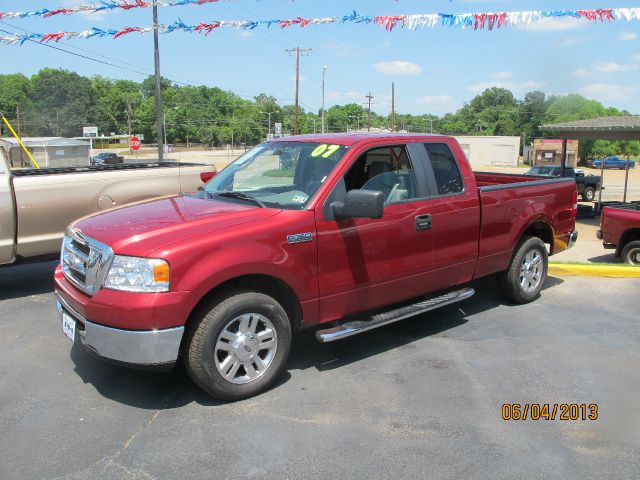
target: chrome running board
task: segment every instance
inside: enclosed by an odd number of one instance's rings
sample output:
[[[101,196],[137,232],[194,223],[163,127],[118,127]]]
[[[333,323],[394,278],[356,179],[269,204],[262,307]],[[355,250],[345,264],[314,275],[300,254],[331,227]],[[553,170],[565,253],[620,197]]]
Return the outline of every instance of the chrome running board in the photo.
[[[349,320],[342,324],[335,327],[316,331],[316,336],[317,340],[322,343],[327,343],[351,336],[420,314],[454,303],[470,298],[475,292],[472,288],[465,288],[460,290],[447,293],[443,295],[425,300],[416,303],[373,315]]]

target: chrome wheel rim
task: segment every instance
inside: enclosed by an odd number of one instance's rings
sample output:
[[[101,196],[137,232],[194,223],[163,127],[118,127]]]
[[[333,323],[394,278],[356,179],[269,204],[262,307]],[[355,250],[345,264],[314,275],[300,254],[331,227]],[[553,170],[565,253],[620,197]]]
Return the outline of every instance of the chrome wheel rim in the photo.
[[[628,252],[627,256],[627,260],[629,264],[634,265],[640,265],[640,248],[633,248]]]
[[[256,313],[248,313],[236,317],[227,323],[217,338],[214,350],[214,357],[217,370],[224,379],[234,384],[245,384],[254,381],[265,373],[273,362],[277,348],[277,333],[271,321],[263,315]]]
[[[541,253],[536,249],[528,251],[523,260],[520,271],[520,285],[524,292],[529,293],[534,292],[540,284],[542,280],[544,262]]]

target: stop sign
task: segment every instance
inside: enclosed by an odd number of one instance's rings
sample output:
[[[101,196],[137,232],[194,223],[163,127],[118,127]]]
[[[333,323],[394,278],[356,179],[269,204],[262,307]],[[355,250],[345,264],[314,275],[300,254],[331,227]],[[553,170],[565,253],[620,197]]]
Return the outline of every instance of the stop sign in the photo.
[[[134,136],[130,138],[130,145],[132,149],[132,150],[136,151],[140,149],[141,146],[141,142],[139,138],[135,136]]]

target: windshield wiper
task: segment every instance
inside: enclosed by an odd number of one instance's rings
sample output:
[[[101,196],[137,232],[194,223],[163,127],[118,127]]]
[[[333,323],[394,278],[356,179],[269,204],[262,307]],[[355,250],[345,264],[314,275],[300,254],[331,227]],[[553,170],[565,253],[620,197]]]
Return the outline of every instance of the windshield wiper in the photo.
[[[246,200],[254,203],[258,206],[262,208],[266,208],[266,205],[261,201],[255,197],[249,194],[244,192],[234,191],[226,191],[224,192],[219,192],[215,194],[218,196],[241,199],[242,200]]]

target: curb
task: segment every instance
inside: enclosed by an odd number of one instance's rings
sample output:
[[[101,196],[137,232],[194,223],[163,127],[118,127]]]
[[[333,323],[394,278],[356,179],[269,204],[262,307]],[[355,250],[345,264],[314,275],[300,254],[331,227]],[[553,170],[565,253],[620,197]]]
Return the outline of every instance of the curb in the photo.
[[[548,273],[557,275],[574,276],[604,277],[623,278],[640,278],[640,268],[607,265],[587,264],[575,264],[549,263]]]

